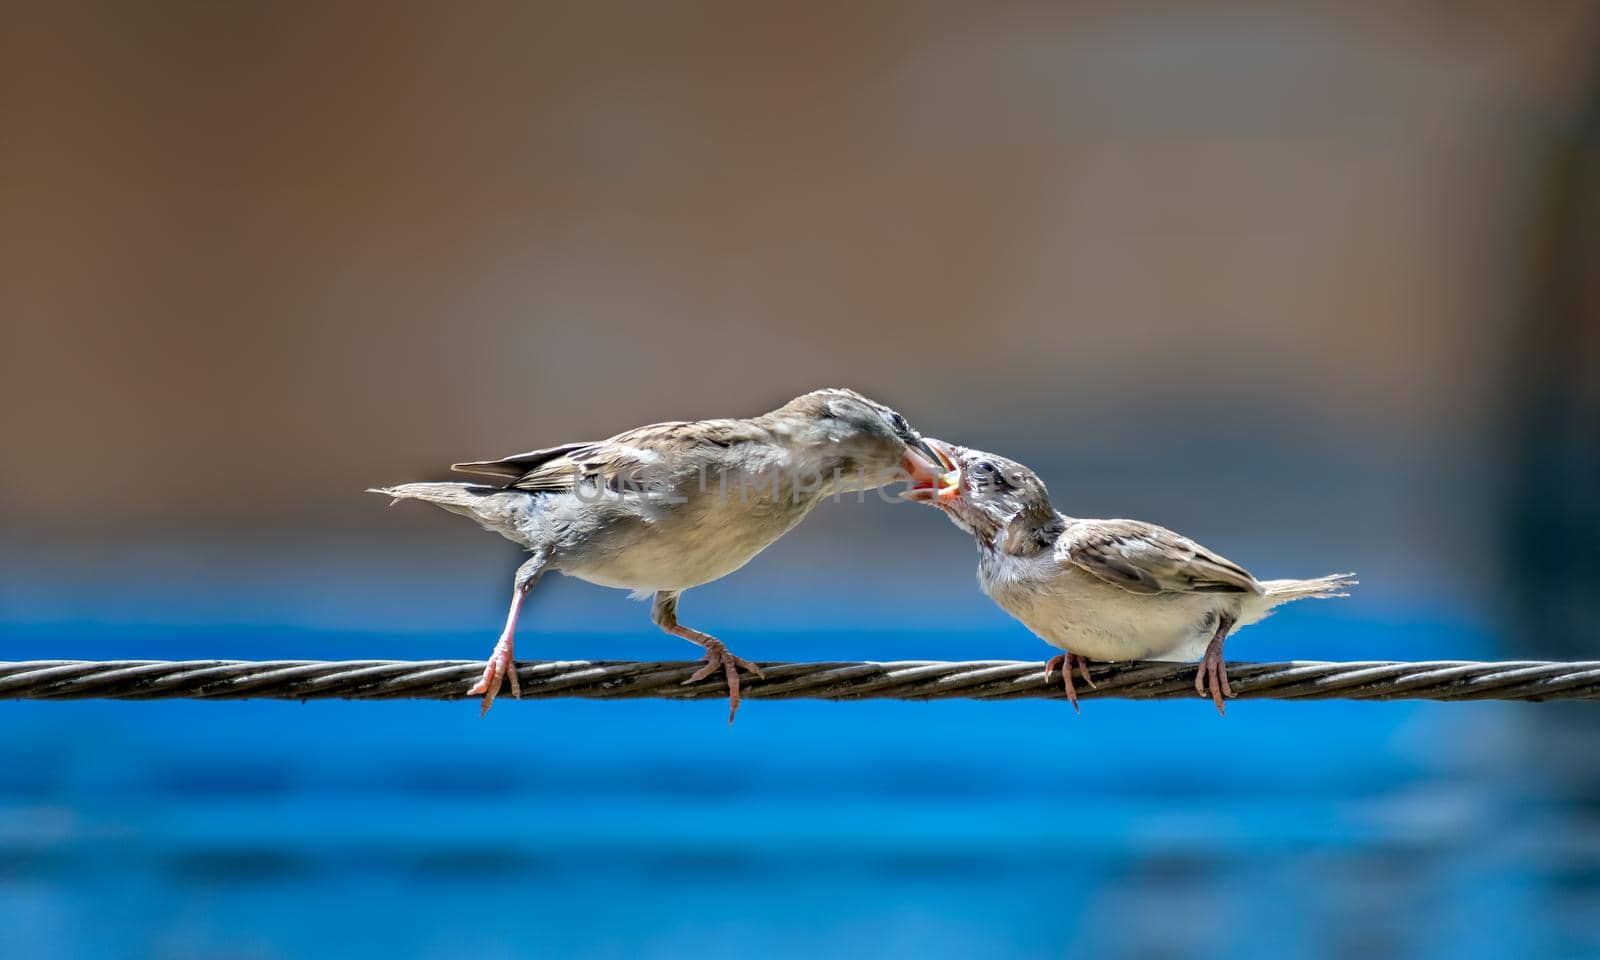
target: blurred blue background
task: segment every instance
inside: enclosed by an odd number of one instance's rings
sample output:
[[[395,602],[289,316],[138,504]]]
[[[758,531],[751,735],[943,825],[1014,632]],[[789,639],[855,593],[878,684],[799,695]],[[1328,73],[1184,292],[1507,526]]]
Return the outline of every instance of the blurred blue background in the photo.
[[[1138,3],[1091,5],[236,5],[61,3],[8,11],[0,40],[0,242],[0,658],[474,658],[487,654],[502,620],[516,550],[458,518],[361,494],[373,484],[442,476],[443,464],[613,433],[650,420],[755,414],[817,385],[850,385],[896,406],[926,433],[1003,452],[1038,468],[1064,511],[1160,521],[1273,578],[1359,570],[1354,597],[1295,605],[1229,643],[1237,659],[1600,658],[1600,150],[1600,4]],[[502,702],[483,720],[472,703],[0,703],[0,958],[878,956],[1200,956],[1593,957],[1600,952],[1600,718],[1586,705],[1235,702],[1224,720],[1200,702],[851,703],[748,702],[730,729],[722,702]],[[828,505],[742,571],[685,597],[682,616],[753,660],[1043,658],[1052,652],[978,595],[971,543],[934,512],[872,499]],[[622,594],[552,577],[534,595],[517,649],[526,658],[689,658]]]

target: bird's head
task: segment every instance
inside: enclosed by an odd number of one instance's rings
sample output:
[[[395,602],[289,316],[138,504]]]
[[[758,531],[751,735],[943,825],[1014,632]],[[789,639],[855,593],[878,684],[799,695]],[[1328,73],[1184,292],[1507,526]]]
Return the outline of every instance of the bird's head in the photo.
[[[944,471],[930,481],[916,482],[900,496],[913,501],[927,503],[944,511],[956,525],[987,545],[996,545],[998,534],[1005,533],[1004,545],[1022,546],[1029,541],[1038,541],[1059,522],[1043,481],[1029,467],[995,454],[928,438],[927,442],[941,462]]]
[[[767,416],[795,447],[809,458],[809,465],[828,475],[828,491],[872,489],[900,480],[925,483],[944,471],[936,453],[898,411],[846,388],[828,388],[801,395]]]

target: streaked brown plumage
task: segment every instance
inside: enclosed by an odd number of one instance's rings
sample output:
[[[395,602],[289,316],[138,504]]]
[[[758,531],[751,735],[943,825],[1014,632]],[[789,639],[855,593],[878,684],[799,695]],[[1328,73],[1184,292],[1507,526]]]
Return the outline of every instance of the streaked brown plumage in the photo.
[[[651,615],[660,628],[704,647],[706,663],[690,682],[722,670],[730,689],[730,722],[739,705],[739,668],[758,674],[760,669],[730,653],[719,640],[677,623],[677,605],[682,591],[732,573],[801,521],[819,501],[837,491],[875,488],[902,478],[928,476],[938,465],[934,454],[898,413],[851,390],[832,388],[812,392],[758,417],[658,423],[629,430],[602,441],[564,444],[500,459],[456,464],[456,470],[493,479],[494,483],[412,483],[374,490],[397,499],[420,499],[465,516],[529,549],[531,557],[518,569],[505,628],[473,694],[482,694],[485,712],[508,676],[515,696],[519,693],[513,658],[514,631],[523,600],[543,573],[553,570],[594,583],[655,595]]]
[[[1073,667],[1088,681],[1088,660],[1202,660],[1195,688],[1204,697],[1208,688],[1219,712],[1224,712],[1223,697],[1232,695],[1223,660],[1223,641],[1240,627],[1259,621],[1281,603],[1305,597],[1334,597],[1356,582],[1349,573],[1312,579],[1260,581],[1239,565],[1166,528],[1136,520],[1071,518],[1054,510],[1043,482],[1027,467],[1003,457],[930,439],[929,443],[949,470],[944,476],[920,483],[902,496],[937,506],[978,542],[980,584],[985,593],[1044,640],[1065,651],[1047,664],[1046,670],[1061,669],[1067,697],[1077,706]]]

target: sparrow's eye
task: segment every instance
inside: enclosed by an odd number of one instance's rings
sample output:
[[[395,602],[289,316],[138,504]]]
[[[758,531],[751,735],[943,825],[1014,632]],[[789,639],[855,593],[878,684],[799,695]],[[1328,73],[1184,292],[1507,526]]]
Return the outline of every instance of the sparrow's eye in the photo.
[[[888,420],[893,430],[898,434],[907,434],[910,430],[908,421],[902,415],[897,412],[892,412],[889,416]]]
[[[973,464],[969,471],[978,482],[1001,491],[1012,488],[1014,484],[1010,483],[1005,475],[993,462],[986,460],[980,460]]]

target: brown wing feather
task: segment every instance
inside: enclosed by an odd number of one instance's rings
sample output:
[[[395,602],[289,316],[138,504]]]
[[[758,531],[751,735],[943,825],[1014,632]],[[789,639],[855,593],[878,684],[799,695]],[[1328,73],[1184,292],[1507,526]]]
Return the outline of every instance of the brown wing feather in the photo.
[[[507,480],[516,480],[541,466],[585,447],[592,446],[589,441],[562,445],[513,455],[496,460],[458,463],[450,465],[453,471],[476,475],[497,477]]]
[[[706,447],[728,448],[738,443],[767,439],[767,433],[746,420],[710,420],[704,421],[657,423],[629,430],[603,441],[570,444],[488,462],[456,465],[455,469],[491,474],[509,480],[505,488],[536,492],[572,491],[580,479],[603,483],[615,477],[637,477],[646,470],[658,470],[672,458],[687,460]]]
[[[1107,582],[1138,594],[1156,594],[1166,592],[1261,592],[1261,587],[1254,577],[1240,566],[1205,549],[1192,540],[1156,525],[1130,520],[1076,521],[1063,535],[1062,559]]]

